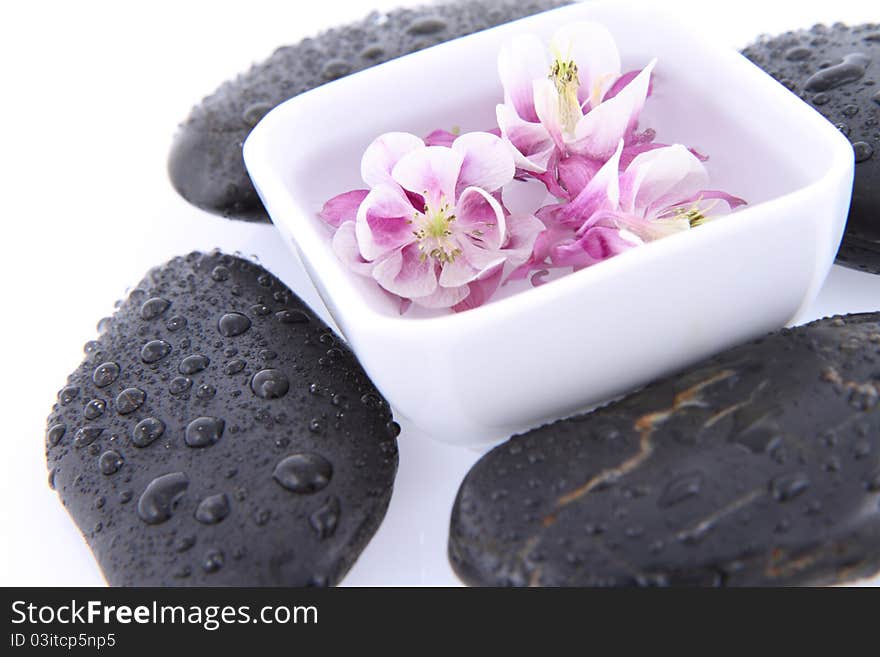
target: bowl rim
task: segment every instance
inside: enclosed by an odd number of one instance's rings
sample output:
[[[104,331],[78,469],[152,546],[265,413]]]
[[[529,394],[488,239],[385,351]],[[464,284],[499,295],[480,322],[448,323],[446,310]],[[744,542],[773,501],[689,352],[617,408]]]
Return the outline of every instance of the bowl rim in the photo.
[[[695,248],[710,237],[723,238],[726,233],[747,229],[749,224],[763,219],[762,215],[814,195],[816,191],[835,183],[830,174],[837,171],[842,175],[853,166],[854,157],[849,140],[817,111],[735,50],[719,46],[669,12],[632,2],[592,2],[567,5],[449,41],[379,64],[290,98],[272,109],[253,129],[243,145],[243,154],[246,167],[264,204],[284,211],[270,213],[273,223],[282,222],[295,236],[292,241],[304,260],[314,257],[327,261],[320,248],[314,249],[317,240],[329,241],[331,233],[318,226],[320,219],[309,217],[309,210],[300,205],[286,187],[282,175],[263,157],[275,131],[293,113],[311,104],[320,106],[321,97],[337,94],[354,80],[391,78],[396,67],[431,58],[444,49],[465,48],[478,43],[486,32],[511,29],[513,25],[526,26],[530,21],[549,14],[581,14],[587,9],[637,10],[648,21],[675,22],[680,29],[691,33],[701,49],[708,50],[730,67],[752,77],[765,93],[803,115],[805,121],[812,122],[815,140],[823,142],[831,155],[824,170],[810,182],[773,198],[737,209],[735,222],[725,217],[701,226],[699,231],[688,231],[644,244],[590,267],[567,273],[547,284],[529,288],[463,312],[424,317],[411,317],[386,313],[374,309],[359,294],[351,277],[359,276],[333,256],[330,268],[317,273],[325,292],[335,300],[327,307],[344,332],[349,328],[345,316],[366,316],[373,331],[400,330],[408,326],[420,331],[466,330],[482,324],[494,315],[501,319],[535,310],[561,297],[568,297],[585,286],[596,284],[641,260],[666,257],[695,240]]]

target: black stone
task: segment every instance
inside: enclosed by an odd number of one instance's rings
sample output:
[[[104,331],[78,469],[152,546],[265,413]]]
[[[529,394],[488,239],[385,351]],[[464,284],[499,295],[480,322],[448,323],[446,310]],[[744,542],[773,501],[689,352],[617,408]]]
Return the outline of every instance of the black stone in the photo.
[[[865,24],[853,27],[836,24],[830,27],[817,25],[808,30],[791,31],[774,37],[763,36],[743,50],[743,54],[778,80],[827,118],[847,136],[853,145],[856,164],[853,194],[846,231],[837,257],[838,264],[880,275],[880,90],[880,24]]]
[[[252,262],[215,252],[177,258],[151,271],[129,296],[68,381],[49,416],[45,440],[52,485],[90,545],[108,582],[113,585],[166,585],[295,586],[318,582],[335,585],[346,573],[381,522],[389,501],[397,465],[397,445],[390,410],[346,346],[280,281]],[[152,312],[142,313],[142,304],[150,298],[164,298],[183,320],[171,327]],[[225,336],[217,330],[221,316],[234,313],[247,318],[248,329]],[[167,357],[144,363],[142,346],[160,340],[172,347]],[[113,400],[102,414],[86,419],[82,408],[95,399]],[[181,389],[175,383],[183,370],[194,385]],[[268,350],[275,354],[269,370],[262,359]],[[257,304],[270,310],[261,316],[249,311]],[[333,344],[335,358],[326,358],[327,343]]]
[[[880,566],[880,312],[818,321],[737,347],[592,413],[557,422],[513,438],[489,452],[473,467],[461,486],[452,513],[448,555],[463,581],[476,585],[606,585],[610,586],[693,585],[805,585],[838,583],[875,574]]]
[[[169,158],[169,175],[176,190],[189,202],[207,211],[242,220],[268,221],[267,215],[247,174],[242,157],[242,146],[251,129],[271,109],[285,100],[330,81],[430,46],[565,4],[566,0],[461,0],[441,5],[411,9],[398,9],[386,14],[372,13],[359,22],[333,29],[294,45],[278,48],[268,59],[222,85],[193,109],[178,131]]]

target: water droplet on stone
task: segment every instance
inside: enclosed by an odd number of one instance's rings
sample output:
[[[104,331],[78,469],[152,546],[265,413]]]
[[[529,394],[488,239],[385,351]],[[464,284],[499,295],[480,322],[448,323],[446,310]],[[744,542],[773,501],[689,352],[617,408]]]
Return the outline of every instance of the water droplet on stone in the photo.
[[[189,485],[188,477],[182,472],[174,472],[157,477],[150,482],[138,500],[137,511],[140,518],[148,524],[159,524],[171,518],[175,506]]]
[[[284,396],[289,391],[289,381],[285,374],[279,370],[275,369],[265,369],[256,373],[251,380],[251,387],[254,394],[263,399],[276,399]]]
[[[263,102],[259,102],[250,105],[242,112],[242,120],[246,126],[253,127],[273,108],[272,104]]]
[[[314,419],[310,420],[309,427],[310,431],[316,433],[320,433],[323,429],[323,424],[320,419],[316,418],[312,418]]]
[[[784,54],[785,58],[790,61],[799,61],[807,59],[811,56],[812,52],[810,48],[803,46],[795,46],[788,49]]]
[[[141,349],[141,358],[144,363],[151,364],[157,362],[166,356],[171,352],[171,345],[163,340],[156,340],[148,341]]]
[[[61,405],[66,405],[72,402],[79,396],[80,390],[77,386],[66,386],[59,391],[58,395],[58,399]]]
[[[229,279],[230,274],[229,269],[221,265],[217,265],[212,271],[211,274],[211,278],[215,281],[219,282],[223,282]]]
[[[797,497],[805,491],[809,486],[810,482],[806,475],[798,473],[777,477],[771,482],[770,488],[774,498],[781,502],[789,501]]]
[[[267,306],[263,304],[256,304],[250,307],[250,309],[253,314],[257,316],[266,316],[271,313],[271,309]]]
[[[804,89],[808,91],[826,91],[859,79],[863,76],[870,61],[868,57],[860,53],[852,53],[847,55],[837,64],[821,69],[809,77],[804,84]]]
[[[856,164],[869,160],[873,156],[874,150],[872,146],[868,142],[862,141],[858,141],[853,144],[854,155]]]
[[[198,521],[204,524],[215,524],[220,522],[229,515],[230,508],[228,496],[224,493],[220,493],[205,498],[199,504],[194,515]]]
[[[281,486],[296,493],[309,494],[319,491],[327,486],[332,476],[332,464],[319,454],[308,452],[303,452],[290,455],[280,461],[276,466],[273,472],[273,477]]]
[[[118,498],[121,504],[125,504],[129,502],[133,497],[133,492],[130,490],[124,490],[119,493]]]
[[[81,427],[76,433],[74,439],[74,447],[79,448],[85,447],[92,444],[103,433],[104,429],[99,427]]]
[[[183,553],[189,551],[193,547],[194,547],[197,541],[196,537],[191,535],[180,537],[175,544],[175,550],[179,553]]]
[[[219,571],[222,567],[224,563],[224,555],[222,551],[215,549],[210,551],[206,554],[202,564],[203,570],[207,573],[211,573]]]
[[[98,462],[100,471],[105,475],[112,475],[119,471],[124,462],[123,457],[117,452],[113,450],[109,450],[101,454]]]
[[[101,399],[91,399],[86,405],[83,410],[83,415],[86,420],[94,420],[102,416],[106,409],[106,401]]]
[[[132,443],[136,446],[141,448],[146,447],[154,442],[164,434],[165,426],[161,420],[152,417],[148,417],[138,422],[133,431],[132,438]]]
[[[324,539],[332,536],[335,531],[338,524],[340,512],[340,505],[339,500],[335,497],[330,497],[325,503],[309,516],[309,521],[311,526],[315,531],[320,539]]]
[[[169,386],[169,392],[173,395],[179,395],[188,391],[191,387],[193,383],[189,377],[177,376],[170,381]]]
[[[46,434],[46,441],[50,446],[54,446],[58,444],[66,432],[66,426],[63,424],[55,424],[49,428]]]
[[[225,314],[218,320],[218,329],[221,335],[225,337],[234,337],[242,334],[250,328],[251,324],[250,320],[245,315],[235,312]]]
[[[124,389],[116,398],[115,403],[116,411],[122,415],[130,414],[142,406],[146,399],[146,394],[143,390],[134,387]]]
[[[275,316],[278,321],[285,324],[302,324],[309,323],[310,319],[306,313],[300,310],[292,309],[294,310],[283,310],[275,314]]]
[[[142,319],[147,320],[151,320],[161,315],[169,308],[171,304],[168,300],[158,297],[153,297],[144,302],[141,307],[140,312]]]
[[[206,369],[210,363],[209,357],[199,354],[193,354],[183,359],[179,366],[180,373],[186,375],[193,375]]]
[[[676,477],[668,483],[658,500],[659,507],[669,507],[680,503],[691,497],[698,495],[701,489],[704,477],[701,472],[689,472]]]
[[[187,321],[184,317],[180,316],[174,316],[169,318],[166,324],[167,329],[172,332],[175,332],[184,328],[187,326]]]
[[[221,437],[224,431],[225,423],[222,419],[204,416],[206,417],[200,417],[190,422],[185,429],[185,441],[186,445],[196,448],[208,447],[216,443]]]
[[[118,364],[114,362],[105,362],[98,366],[93,372],[92,379],[96,387],[101,388],[108,386],[117,380],[120,372],[120,369]]]
[[[224,366],[224,373],[228,375],[233,375],[241,372],[245,368],[246,364],[244,360],[240,359],[234,359],[227,362]]]
[[[859,106],[851,104],[845,106],[842,111],[844,115],[848,117],[852,117],[859,113]]]
[[[56,468],[51,468],[48,474],[48,484],[51,490],[55,490],[56,485],[55,482],[56,472]]]
[[[210,384],[204,383],[199,385],[196,391],[196,398],[204,400],[209,399],[215,396],[216,392],[216,388]]]

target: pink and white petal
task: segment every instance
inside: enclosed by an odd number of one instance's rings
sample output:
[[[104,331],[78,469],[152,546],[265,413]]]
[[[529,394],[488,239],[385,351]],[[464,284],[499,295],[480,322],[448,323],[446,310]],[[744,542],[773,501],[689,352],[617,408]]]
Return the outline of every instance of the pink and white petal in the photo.
[[[375,264],[364,260],[361,254],[358,245],[355,228],[355,223],[352,221],[348,221],[341,224],[333,236],[332,243],[332,247],[334,252],[341,261],[351,270],[358,274],[365,276],[371,276],[372,270]]]
[[[582,155],[574,154],[559,159],[557,166],[557,175],[560,183],[567,193],[567,198],[573,199],[584,189],[602,167],[603,161]]]
[[[336,196],[326,202],[319,213],[319,217],[331,226],[338,228],[345,222],[352,222],[356,220],[358,209],[360,205],[369,193],[369,190],[353,190]]]
[[[590,266],[614,256],[633,247],[633,243],[621,236],[619,229],[601,226],[595,226],[582,235],[578,239],[557,245],[551,253],[551,260],[555,266],[571,266],[576,270]]]
[[[379,136],[367,147],[361,161],[361,176],[365,183],[371,187],[381,184],[387,184],[392,182],[391,171],[402,156],[411,151],[424,146],[424,142],[417,136],[402,132],[390,132]]]
[[[650,62],[632,81],[614,97],[592,109],[580,120],[575,128],[575,139],[570,145],[572,151],[598,158],[608,158],[621,140],[637,128],[640,114],[644,106],[652,72],[657,60]]]
[[[513,215],[526,215],[533,214],[542,206],[554,200],[549,197],[547,188],[538,180],[526,179],[515,179],[502,188],[502,204]]]
[[[503,273],[502,268],[499,266],[485,274],[468,285],[469,293],[465,299],[452,307],[455,312],[460,312],[478,307],[488,301],[500,285]]]
[[[503,138],[510,144],[516,167],[523,170],[533,172],[545,172],[548,162],[555,149],[554,141],[541,123],[535,122],[528,122],[520,118],[512,107],[500,104],[496,108],[496,118]]]
[[[372,273],[373,278],[386,290],[404,298],[414,299],[432,294],[437,289],[436,262],[431,258],[422,258],[417,244],[410,244],[400,249],[392,252],[375,264]]]
[[[506,222],[503,210],[498,201],[490,194],[481,188],[477,187],[467,187],[460,195],[455,210],[455,220],[452,226],[454,232],[459,235],[463,234],[472,235],[478,239],[490,249],[500,249],[506,238]]]
[[[515,174],[515,163],[509,147],[501,138],[486,132],[474,132],[460,135],[450,147],[461,154],[463,158],[456,189],[457,194],[467,187],[474,186],[493,192],[510,182]]]
[[[743,205],[747,205],[747,201],[741,198],[720,190],[701,190],[688,198],[684,199],[681,203],[681,205],[704,202],[719,201],[725,203],[731,211]]]
[[[534,253],[535,245],[539,237],[546,229],[544,223],[533,214],[514,215],[507,217],[508,227],[508,238],[504,247],[499,253],[503,254],[506,260],[505,270],[509,272],[529,261]]]
[[[457,137],[457,135],[449,131],[442,129],[436,129],[424,138],[425,145],[430,146],[441,146],[450,147]]]
[[[532,94],[532,81],[548,76],[549,67],[543,43],[534,35],[526,34],[518,36],[502,46],[498,59],[498,70],[504,93],[504,102],[512,108],[521,119],[531,122],[537,121]]]
[[[670,146],[651,150],[636,156],[627,168],[626,173],[632,175],[632,184],[627,189],[627,195],[622,204],[627,211],[644,214],[651,210],[658,210],[691,197],[706,187],[709,181],[709,176],[704,164],[684,146],[677,144]]]
[[[540,121],[552,139],[557,149],[561,152],[566,152],[566,143],[563,133],[562,118],[560,112],[559,94],[553,82],[545,77],[534,81],[533,86],[536,113]]]
[[[358,210],[355,229],[360,252],[365,260],[372,261],[392,250],[397,249],[415,239],[411,224],[415,210],[400,188],[395,185],[384,184],[375,187],[371,190],[360,205]]]
[[[618,228],[635,236],[643,242],[650,242],[689,229],[690,225],[686,216],[678,217],[674,216],[662,219],[653,218],[649,219],[635,214],[625,213],[617,213],[610,219]]]
[[[427,146],[408,152],[397,162],[392,171],[392,177],[401,187],[424,197],[427,204],[436,210],[444,203],[454,204],[456,186],[463,160],[462,154],[452,149],[438,146]]]
[[[449,287],[443,287],[438,285],[432,293],[425,296],[413,298],[413,303],[419,306],[427,308],[451,308],[462,302],[469,294],[469,287],[465,285],[453,288]]]
[[[602,166],[578,195],[569,203],[561,208],[558,217],[562,222],[577,228],[580,233],[588,226],[590,217],[600,211],[614,209],[618,207],[620,199],[620,185],[619,162],[623,147],[622,138],[612,156]]]
[[[566,24],[555,33],[550,42],[551,55],[563,61],[574,61],[577,67],[580,86],[578,100],[582,103],[589,100],[594,106],[599,104],[605,95],[620,75],[621,69],[620,55],[614,38],[610,31],[602,24],[588,21],[581,21]]]

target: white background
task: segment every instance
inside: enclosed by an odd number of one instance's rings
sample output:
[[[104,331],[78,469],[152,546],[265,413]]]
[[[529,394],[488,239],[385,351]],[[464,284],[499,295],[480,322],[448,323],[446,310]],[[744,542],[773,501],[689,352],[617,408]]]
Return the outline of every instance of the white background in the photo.
[[[47,484],[43,451],[45,419],[57,391],[82,359],[82,344],[95,336],[95,322],[112,311],[112,303],[150,267],[189,250],[216,247],[255,255],[313,305],[319,303],[303,274],[299,272],[272,228],[219,219],[189,206],[174,193],[166,177],[166,159],[175,127],[198,101],[225,80],[268,56],[276,47],[365,15],[371,9],[390,9],[408,0],[214,1],[206,2],[40,2],[4,3],[0,9],[0,127],[0,177],[3,256],[0,260],[0,405],[0,585],[102,585],[103,579],[86,545]],[[400,469],[391,506],[383,525],[343,583],[350,585],[450,585],[458,583],[445,559],[449,512],[459,483],[479,454],[433,443],[406,425],[400,437]],[[742,47],[760,32],[774,33],[823,21],[880,21],[876,0],[790,3],[744,0],[720,3],[665,0],[664,6],[683,15],[728,47]],[[835,267],[819,299],[802,321],[832,313],[880,309],[880,278]]]

